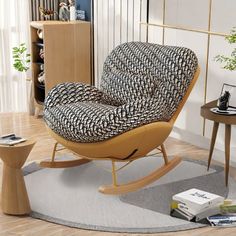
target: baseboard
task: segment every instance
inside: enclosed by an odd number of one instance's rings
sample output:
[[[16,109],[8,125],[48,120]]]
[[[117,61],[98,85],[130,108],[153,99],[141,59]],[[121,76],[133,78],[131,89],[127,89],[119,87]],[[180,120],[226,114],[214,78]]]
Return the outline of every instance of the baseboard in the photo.
[[[181,129],[175,126],[170,136],[174,138],[178,139],[196,146],[201,148],[209,150],[210,144],[210,139],[207,138],[203,136],[191,133],[191,132]],[[214,160],[216,160],[222,163],[226,162],[225,161],[224,151],[224,147],[221,143],[217,143],[217,140],[215,146],[215,147],[213,155]],[[236,167],[236,149],[235,145],[233,148],[231,145],[231,161],[230,165]]]

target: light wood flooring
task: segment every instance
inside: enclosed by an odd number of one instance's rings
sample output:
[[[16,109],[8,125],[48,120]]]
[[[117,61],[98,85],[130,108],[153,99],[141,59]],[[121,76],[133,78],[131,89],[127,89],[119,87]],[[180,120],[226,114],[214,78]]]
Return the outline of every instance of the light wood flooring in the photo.
[[[16,217],[3,215],[0,209],[0,236],[74,236],[112,236],[131,235],[129,234],[108,233],[102,232],[76,229],[54,224],[39,220],[33,219],[29,217]],[[12,113],[7,114],[0,114],[0,134],[4,134],[13,132],[24,137],[34,137],[37,141],[37,143],[33,149],[28,159],[28,161],[43,159],[50,156],[54,142],[52,138],[47,133],[42,119],[36,119],[24,113]],[[174,155],[174,154],[195,159],[207,160],[207,151],[169,137],[166,143],[166,148],[169,155]],[[152,234],[160,236],[162,235],[169,236],[196,236],[200,235],[213,236],[221,236],[225,235],[230,236],[236,236],[236,228],[217,228],[208,227],[200,229],[192,230],[161,234]],[[236,179],[236,168],[230,168],[230,174]],[[2,164],[0,160],[0,177],[2,174]],[[140,235],[139,233],[134,235]],[[1,183],[1,176],[0,181]]]

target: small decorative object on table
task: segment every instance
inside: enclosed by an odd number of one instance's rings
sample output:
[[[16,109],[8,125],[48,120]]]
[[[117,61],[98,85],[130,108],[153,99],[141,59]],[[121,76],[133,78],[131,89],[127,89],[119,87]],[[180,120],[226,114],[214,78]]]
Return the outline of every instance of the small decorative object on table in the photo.
[[[220,110],[224,110],[224,111],[228,109],[229,105],[230,94],[229,91],[225,91],[223,95],[219,97],[221,98],[218,99],[218,109]]]
[[[211,110],[212,112],[217,114],[232,115],[236,115],[236,94],[235,89],[236,91],[236,86],[224,83],[222,89],[220,97],[217,101],[217,107],[211,108]]]

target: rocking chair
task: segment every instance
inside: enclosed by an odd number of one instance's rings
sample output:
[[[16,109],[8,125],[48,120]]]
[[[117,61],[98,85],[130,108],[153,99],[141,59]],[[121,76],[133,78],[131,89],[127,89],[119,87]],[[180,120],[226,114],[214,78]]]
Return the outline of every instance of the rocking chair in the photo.
[[[81,165],[93,160],[109,160],[112,164],[112,175],[113,183],[108,186],[100,186],[99,191],[105,194],[122,194],[139,189],[155,181],[179,164],[181,159],[176,157],[169,161],[163,144],[172,130],[174,123],[183,107],[199,75],[198,59],[190,49],[181,47],[167,46],[138,42],[130,42],[118,46],[112,51],[105,61],[101,80],[100,89],[86,84],[78,83],[67,83],[59,84],[50,91],[45,99],[44,118],[50,134],[57,142],[81,157],[82,158],[69,161],[55,161],[56,143],[51,161],[42,161],[40,166],[52,168],[63,168]],[[164,160],[164,165],[141,179],[125,184],[118,184],[116,162],[122,162],[127,163],[121,168],[138,159],[145,157],[148,153],[157,148],[162,153]]]

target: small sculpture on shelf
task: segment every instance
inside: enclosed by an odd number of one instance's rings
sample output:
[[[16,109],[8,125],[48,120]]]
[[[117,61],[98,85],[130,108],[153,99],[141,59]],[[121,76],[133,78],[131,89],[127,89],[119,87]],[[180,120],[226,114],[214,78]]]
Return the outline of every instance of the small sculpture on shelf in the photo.
[[[59,20],[63,21],[76,20],[76,13],[75,0],[68,0],[70,1],[62,2],[59,4]]]
[[[72,21],[76,20],[76,11],[75,0],[69,0],[69,4],[70,14],[70,20]]]
[[[76,10],[76,20],[80,20],[85,21],[86,17],[86,14],[84,10]]]
[[[70,19],[70,12],[69,7],[65,2],[61,2],[59,5],[59,20],[64,21],[69,21]]]
[[[42,42],[43,38],[43,30],[42,29],[38,29],[37,32],[37,33],[39,40],[41,40]]]
[[[39,7],[39,11],[41,15],[46,20],[50,20],[50,17],[56,15],[54,14],[58,15],[59,14],[55,11],[50,9],[46,9],[41,7]]]
[[[39,56],[43,61],[44,59],[44,49],[42,47],[39,52]]]
[[[219,97],[221,98],[218,99],[218,103],[217,105],[219,110],[224,110],[224,111],[228,109],[229,105],[230,94],[229,91],[225,91],[223,95]]]
[[[41,84],[45,84],[45,74],[43,70],[40,74],[39,72],[38,78],[38,82]]]

